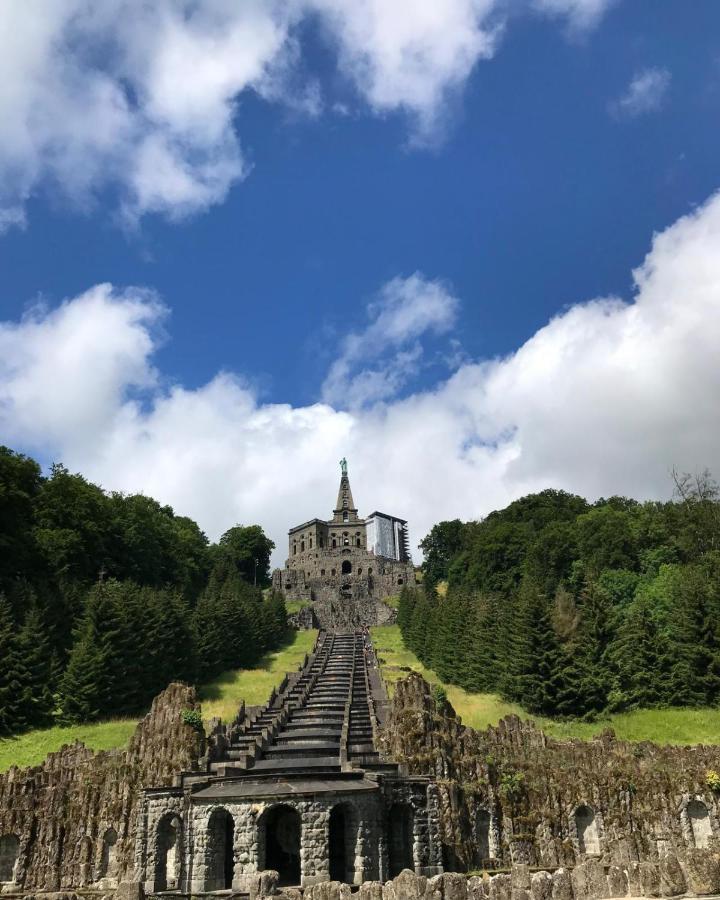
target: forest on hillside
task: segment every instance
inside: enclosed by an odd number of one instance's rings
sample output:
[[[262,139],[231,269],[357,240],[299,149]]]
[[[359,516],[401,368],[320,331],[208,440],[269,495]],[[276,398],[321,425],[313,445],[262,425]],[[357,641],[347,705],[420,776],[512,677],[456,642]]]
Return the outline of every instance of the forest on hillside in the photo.
[[[269,584],[272,543],[258,525],[232,527],[213,545],[194,521],[146,496],[111,493],[56,464],[46,477],[35,460],[0,445],[0,735],[57,722],[70,723],[141,712],[171,680],[204,681],[227,669],[252,666],[265,651],[276,647],[285,639],[287,625],[283,597],[271,593],[264,598],[262,588]]]
[[[592,503],[563,491],[549,490],[524,497],[478,522],[445,521],[436,525],[420,545],[425,553],[423,585],[403,592],[399,607],[399,623],[405,644],[443,680],[471,691],[497,693],[537,714],[593,718],[597,713],[656,706],[708,706],[720,701],[720,499],[717,485],[707,472],[695,477],[674,473],[675,495],[671,502],[639,502],[619,496]]]

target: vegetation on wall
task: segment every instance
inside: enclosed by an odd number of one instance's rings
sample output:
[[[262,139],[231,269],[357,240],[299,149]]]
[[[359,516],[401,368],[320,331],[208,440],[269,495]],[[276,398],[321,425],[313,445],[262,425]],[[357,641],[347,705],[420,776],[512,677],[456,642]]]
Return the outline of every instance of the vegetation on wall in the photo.
[[[139,713],[170,680],[205,681],[228,669],[251,666],[269,649],[279,646],[286,633],[286,614],[282,596],[261,591],[270,583],[270,555],[274,546],[259,526],[234,526],[212,545],[195,522],[143,495],[111,494],[57,464],[46,478],[33,459],[0,446],[0,735],[56,722],[71,723]]]
[[[672,502],[638,502],[617,496],[591,504],[579,497],[552,489],[525,497],[479,522],[444,522],[436,525],[421,546],[426,554],[423,587],[402,592],[398,620],[406,645],[444,681],[474,692],[496,693],[534,713],[553,716],[593,716],[599,713],[658,706],[710,706],[720,701],[720,505],[716,484],[707,473],[696,478],[675,474],[676,496]],[[437,591],[440,581],[447,581],[447,592]]]

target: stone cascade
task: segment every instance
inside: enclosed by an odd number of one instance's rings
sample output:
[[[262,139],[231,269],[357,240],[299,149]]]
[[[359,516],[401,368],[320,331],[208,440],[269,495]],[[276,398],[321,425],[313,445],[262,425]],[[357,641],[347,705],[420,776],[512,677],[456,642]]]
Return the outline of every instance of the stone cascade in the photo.
[[[209,775],[224,777],[251,771],[255,775],[326,775],[358,768],[395,773],[398,767],[382,761],[377,748],[377,727],[367,665],[374,660],[372,648],[364,630],[342,633],[320,633],[315,650],[300,671],[288,679],[280,693],[273,696],[268,704],[232,732],[227,747],[209,766]]]
[[[383,711],[387,702],[367,628],[320,633],[314,649],[299,671],[285,677],[264,708],[248,710],[242,706],[230,727],[216,723],[208,740],[208,753],[194,770],[181,772],[172,788],[149,788],[144,791],[136,841],[136,877],[150,894],[161,893],[170,883],[193,895],[218,890],[248,891],[261,872],[276,871],[282,885],[306,887],[339,878],[350,885],[388,877],[409,866],[418,875],[434,875],[443,870],[436,784],[426,776],[411,776],[387,754],[381,755],[376,705]]]

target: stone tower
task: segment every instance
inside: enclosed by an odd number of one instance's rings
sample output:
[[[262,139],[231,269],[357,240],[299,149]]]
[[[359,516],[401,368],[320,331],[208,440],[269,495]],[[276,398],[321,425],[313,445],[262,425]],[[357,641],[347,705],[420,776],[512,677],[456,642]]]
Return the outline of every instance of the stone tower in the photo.
[[[370,625],[393,620],[394,610],[381,601],[398,594],[404,585],[415,583],[414,568],[408,551],[407,522],[403,519],[377,511],[364,518],[359,516],[350,485],[347,462],[343,458],[336,504],[332,517],[327,520],[316,518],[289,529],[288,557],[284,569],[273,572],[273,586],[289,600],[305,602],[308,610],[305,624],[328,628]]]

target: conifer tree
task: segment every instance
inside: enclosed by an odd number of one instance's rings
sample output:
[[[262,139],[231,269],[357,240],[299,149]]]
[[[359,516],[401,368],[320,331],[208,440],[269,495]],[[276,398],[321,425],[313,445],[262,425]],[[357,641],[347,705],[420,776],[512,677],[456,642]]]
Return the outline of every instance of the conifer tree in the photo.
[[[0,593],[0,734],[11,734],[28,725],[26,714],[25,704],[28,673],[24,663],[10,604],[4,595]]]
[[[614,672],[614,685],[609,698],[609,708],[620,709],[655,706],[668,701],[668,650],[666,637],[655,619],[651,605],[646,597],[641,596],[630,606],[609,652]]]
[[[38,608],[33,605],[28,611],[22,627],[18,635],[17,651],[23,662],[25,677],[23,687],[22,705],[27,723],[36,727],[47,725],[50,721],[55,704],[53,692],[55,662],[50,648],[50,644]]]

